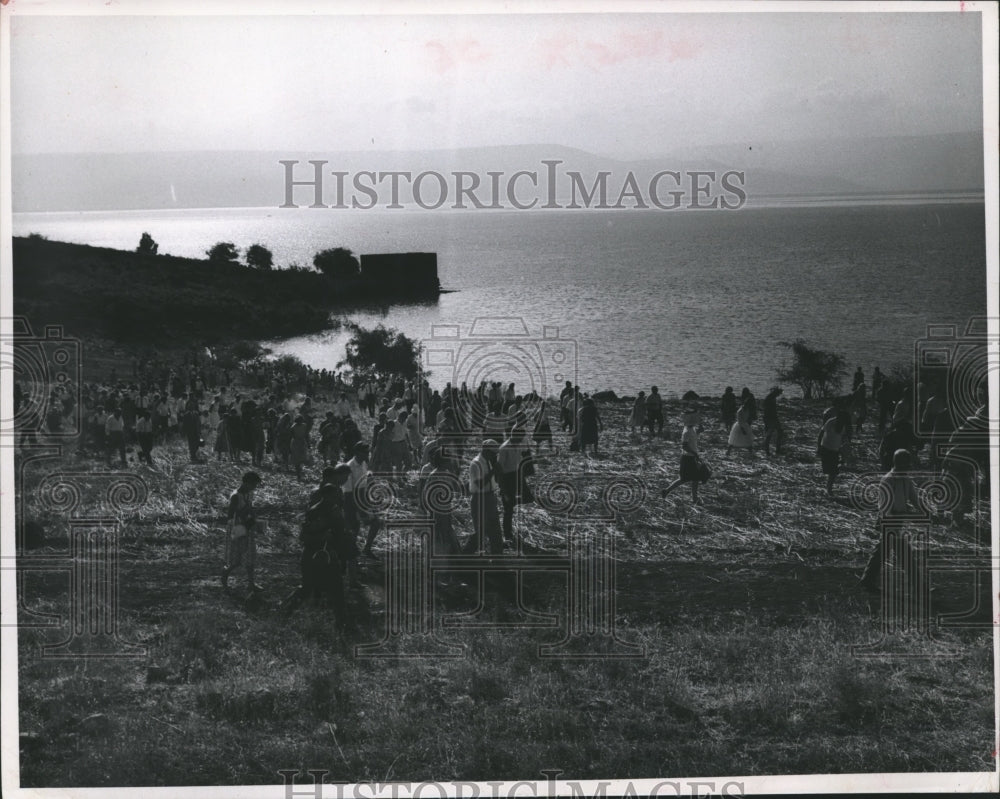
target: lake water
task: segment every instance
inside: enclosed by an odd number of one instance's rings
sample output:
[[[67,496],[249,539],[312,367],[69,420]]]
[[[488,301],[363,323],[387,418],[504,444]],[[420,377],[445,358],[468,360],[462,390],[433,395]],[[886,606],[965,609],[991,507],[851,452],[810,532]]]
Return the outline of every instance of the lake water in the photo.
[[[350,320],[369,326],[380,322],[428,343],[436,359],[431,383],[510,379],[548,391],[571,378],[587,389],[632,392],[656,383],[666,395],[693,390],[718,394],[726,385],[749,386],[760,396],[788,355],[781,342],[799,338],[847,357],[850,371],[907,360],[929,324],[958,324],[986,312],[985,224],[983,203],[803,203],[727,211],[466,211],[259,209],[14,214],[14,236],[37,232],[49,238],[133,250],[145,230],[159,243],[161,253],[199,257],[216,241],[233,241],[241,250],[258,241],[273,251],[277,265],[310,265],[315,251],[341,245],[358,252],[436,251],[442,286],[454,291],[429,304],[375,308],[349,314]],[[294,354],[317,367],[333,368],[342,357],[346,332],[332,332],[269,343],[276,352]]]

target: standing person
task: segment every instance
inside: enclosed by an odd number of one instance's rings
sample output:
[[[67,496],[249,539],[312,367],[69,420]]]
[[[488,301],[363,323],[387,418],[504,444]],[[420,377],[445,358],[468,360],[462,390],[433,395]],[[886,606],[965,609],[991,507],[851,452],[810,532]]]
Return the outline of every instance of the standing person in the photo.
[[[119,455],[122,467],[126,464],[126,457],[124,431],[124,422],[122,418],[120,407],[115,406],[112,412],[105,421],[105,436],[108,464],[111,465],[112,456],[116,451]]]
[[[867,418],[867,385],[863,382],[857,386],[852,396],[851,406],[854,417],[854,429],[860,433],[863,425]]]
[[[398,417],[394,424],[389,424],[382,436],[387,436],[389,445],[389,467],[392,472],[405,473],[411,466],[410,445],[407,432],[406,423],[409,416],[408,412],[400,409]]]
[[[854,373],[852,387],[852,392],[856,391],[858,387],[865,384],[865,376],[862,367],[859,365]]]
[[[340,398],[335,407],[336,414],[342,418],[350,418],[351,414],[351,406],[346,393],[342,393]]]
[[[183,431],[188,447],[190,462],[195,463],[199,462],[198,452],[202,443],[201,436],[201,415],[196,406],[195,407],[185,411],[183,415],[182,426]]]
[[[137,440],[140,449],[139,456],[140,461],[143,461],[152,466],[151,452],[153,445],[153,427],[148,410],[139,410],[135,428]]]
[[[879,409],[879,434],[881,435],[885,429],[887,422],[891,417],[895,403],[899,397],[898,387],[887,381],[880,375],[879,387],[874,397]]]
[[[309,447],[309,439],[308,424],[305,417],[301,415],[296,417],[291,430],[290,457],[290,462],[295,470],[296,476],[299,481],[304,481],[303,467],[307,463]]]
[[[256,531],[257,521],[253,505],[254,492],[261,483],[260,475],[251,471],[243,475],[240,487],[232,493],[227,511],[226,550],[226,561],[222,569],[221,580],[224,589],[228,589],[230,575],[233,569],[245,562],[247,569],[247,576],[249,591],[254,594],[262,590],[255,582]]]
[[[486,439],[482,444],[480,452],[469,464],[469,486],[471,502],[471,511],[474,533],[466,546],[465,552],[478,554],[482,552],[484,543],[488,543],[489,551],[491,555],[501,555],[503,550],[503,535],[493,486],[497,464],[499,446],[494,439]]]
[[[679,476],[660,493],[664,498],[683,482],[691,482],[692,502],[699,503],[698,488],[700,483],[708,479],[710,472],[700,459],[698,448],[697,426],[698,422],[698,415],[696,411],[689,409],[682,413],[683,430],[681,437],[681,453],[679,465]]]
[[[888,500],[879,510],[877,525],[879,540],[871,554],[859,582],[860,586],[871,592],[877,591],[881,587],[883,566],[887,562],[895,562],[897,567],[908,567],[909,575],[915,581],[910,584],[912,590],[918,595],[923,592],[925,575],[922,553],[912,547],[900,525],[902,521],[917,514],[910,511],[911,506],[918,514],[920,508],[915,486],[912,479],[907,473],[912,465],[911,455],[906,449],[901,449],[894,452],[892,469],[879,480],[880,494]]]
[[[540,403],[538,414],[533,433],[533,438],[540,452],[541,443],[547,442],[549,451],[553,451],[553,435],[550,423],[548,418],[547,405],[546,400]]]
[[[320,440],[318,446],[325,466],[338,463],[340,453],[340,426],[332,411],[328,411],[319,427]]]
[[[780,454],[784,436],[784,432],[778,416],[777,399],[784,392],[780,387],[774,386],[763,401],[764,444],[765,455],[771,456],[770,446],[773,439],[774,442],[774,455]]]
[[[504,538],[512,543],[514,539],[512,524],[514,507],[527,499],[527,493],[524,489],[523,480],[527,475],[524,470],[532,470],[530,455],[526,440],[526,433],[523,427],[513,427],[510,436],[498,449],[496,468],[497,481],[500,488],[503,510],[502,529]]]
[[[369,512],[364,506],[363,498],[369,479],[369,469],[368,465],[369,447],[366,442],[356,442],[354,449],[354,455],[347,463],[350,473],[342,487],[346,521],[355,538],[360,532],[362,523],[367,522],[369,527],[362,555],[369,558],[375,558],[372,547],[378,533],[382,527],[382,520],[377,514]]]
[[[757,401],[755,397],[747,386],[742,389],[740,401],[741,405],[746,406],[748,423],[751,425],[756,421],[758,416]]]
[[[651,392],[646,398],[645,404],[646,412],[646,420],[648,425],[650,437],[661,434],[663,425],[662,398],[658,390],[658,386],[651,386]]]
[[[725,430],[730,431],[735,422],[737,413],[737,400],[732,386],[727,386],[721,400],[721,417]]]
[[[572,425],[572,420],[570,406],[574,394],[572,382],[567,380],[565,386],[560,393],[560,423],[562,432],[568,432]]]
[[[446,456],[441,449],[434,449],[430,455],[430,464],[432,468],[427,475],[422,491],[425,507],[433,519],[433,528],[432,555],[456,555],[461,553],[461,546],[454,529],[451,505],[448,501],[454,489],[454,475],[445,463]],[[429,497],[435,497],[436,501],[431,501]]]
[[[828,413],[820,430],[817,442],[817,451],[822,463],[822,473],[827,476],[826,488],[828,496],[833,496],[833,485],[836,478],[839,473],[844,444],[849,434],[849,416],[844,410],[836,410],[833,414]]]
[[[419,408],[407,416],[404,423],[407,438],[407,442],[411,453],[410,463],[412,464],[414,460],[420,457],[423,444],[420,428],[419,417],[420,412]]]
[[[754,441],[750,417],[750,407],[745,403],[740,405],[736,415],[736,419],[730,431],[726,451],[728,456],[733,448],[743,448],[747,449],[748,453],[752,454],[754,445]]]
[[[284,412],[278,420],[275,430],[275,461],[282,466],[286,468],[289,466],[291,450],[293,420],[290,412]]]
[[[871,383],[871,390],[870,395],[872,400],[877,404],[879,400],[879,394],[884,383],[884,378],[878,366],[875,366],[873,371]]]
[[[640,390],[634,402],[630,417],[628,423],[631,433],[635,433],[638,427],[640,431],[646,427],[646,420],[645,391]]]
[[[230,448],[228,430],[229,420],[228,414],[223,406],[222,414],[217,426],[214,448],[217,455],[217,460],[222,461],[224,456],[230,456]]]
[[[586,448],[588,444],[592,446],[593,455],[597,457],[599,433],[604,428],[595,401],[588,396],[583,402],[578,414],[578,432],[581,454],[586,455]]]

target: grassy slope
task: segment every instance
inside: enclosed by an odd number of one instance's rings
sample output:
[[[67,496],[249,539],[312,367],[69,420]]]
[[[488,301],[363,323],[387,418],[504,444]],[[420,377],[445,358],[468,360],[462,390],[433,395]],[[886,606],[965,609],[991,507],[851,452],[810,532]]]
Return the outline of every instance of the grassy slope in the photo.
[[[285,621],[273,606],[297,581],[297,522],[309,487],[268,469],[257,501],[269,527],[258,561],[269,604],[252,610],[218,586],[224,502],[242,470],[234,465],[189,465],[181,443],[154,452],[156,468],[136,467],[152,487],[150,499],[124,526],[121,566],[122,636],[148,646],[148,658],[119,661],[56,661],[39,658],[39,645],[65,636],[30,628],[20,632],[20,727],[49,741],[45,750],[21,756],[23,786],[171,785],[277,783],[279,768],[329,768],[330,778],[354,781],[540,778],[540,769],[563,769],[565,778],[984,770],[993,768],[992,638],[987,587],[975,629],[933,627],[933,640],[910,632],[888,637],[896,657],[853,658],[850,647],[880,639],[880,621],[853,583],[873,540],[871,514],[853,509],[842,484],[839,501],[826,500],[812,451],[819,406],[789,403],[790,450],[781,460],[722,455],[722,426],[710,419],[701,440],[717,474],[703,492],[704,506],[692,506],[684,486],[664,502],[658,491],[676,470],[677,443],[625,433],[625,404],[605,405],[604,456],[590,461],[566,451],[541,459],[540,476],[566,475],[588,508],[609,477],[638,472],[650,485],[646,503],[616,521],[619,636],[646,648],[646,659],[539,659],[537,646],[561,638],[559,630],[525,629],[448,631],[440,636],[467,646],[465,659],[357,660],[352,645],[380,639],[386,621],[381,565],[370,568],[352,599],[358,630],[344,640],[323,611],[306,608]],[[65,614],[66,575],[36,573],[23,578],[30,608]],[[936,578],[935,612],[958,612],[976,603],[968,574],[954,571]],[[561,552],[569,524],[532,505],[523,514],[529,541]],[[564,577],[526,577],[526,607],[559,612],[565,605]],[[30,486],[54,467],[52,462],[27,469],[26,515],[44,520],[56,542],[66,523],[43,510]],[[935,554],[970,555],[973,536],[937,527],[932,535]],[[88,739],[78,721],[97,711],[109,715],[113,729],[104,740]],[[410,477],[389,517],[412,513],[416,490]],[[457,590],[438,600],[451,611],[474,608],[476,598]],[[499,597],[491,597],[488,612],[499,620],[517,621],[517,611]],[[856,473],[873,463],[874,440],[862,436]],[[170,683],[146,683],[150,665],[166,668]],[[97,461],[65,459],[75,469],[102,471]],[[457,514],[459,531],[470,531],[467,501]],[[600,522],[578,524],[586,535]],[[677,418],[674,403],[668,405],[668,422]]]

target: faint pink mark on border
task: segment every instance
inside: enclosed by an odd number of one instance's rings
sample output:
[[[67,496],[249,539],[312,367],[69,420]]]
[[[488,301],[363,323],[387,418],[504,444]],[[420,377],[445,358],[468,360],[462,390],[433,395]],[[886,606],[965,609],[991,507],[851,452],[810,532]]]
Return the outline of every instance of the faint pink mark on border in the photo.
[[[438,74],[443,74],[460,65],[474,65],[489,61],[492,57],[492,53],[482,47],[481,43],[475,39],[468,38],[449,44],[442,43],[439,39],[428,41],[425,46],[431,55],[432,61],[431,66]]]
[[[558,66],[570,66],[572,56],[593,66],[609,66],[632,60],[646,60],[665,56],[668,63],[695,57],[700,49],[699,43],[689,39],[665,39],[662,31],[649,31],[631,32],[625,31],[610,39],[578,41],[574,35],[562,34],[541,41],[543,66],[548,69]]]

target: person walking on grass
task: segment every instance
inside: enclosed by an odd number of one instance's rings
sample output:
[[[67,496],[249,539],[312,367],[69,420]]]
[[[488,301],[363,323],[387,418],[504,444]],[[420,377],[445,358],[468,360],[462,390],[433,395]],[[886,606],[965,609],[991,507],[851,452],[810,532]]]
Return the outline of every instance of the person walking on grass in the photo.
[[[885,563],[894,562],[898,568],[904,568],[910,581],[909,585],[911,596],[921,596],[925,585],[925,574],[923,553],[911,545],[902,527],[902,523],[908,518],[922,518],[915,484],[907,472],[914,466],[910,452],[900,448],[893,455],[893,468],[879,480],[879,496],[884,498],[884,505],[879,510],[877,524],[879,539],[868,560],[859,582],[860,586],[870,592],[878,591],[882,585],[882,574]]]
[[[645,400],[646,418],[650,437],[661,434],[663,426],[663,404],[661,395],[659,394],[658,387],[654,385]]]
[[[687,482],[691,484],[692,501],[697,504],[699,500],[698,493],[699,484],[708,479],[710,472],[700,459],[698,448],[698,437],[697,432],[698,416],[697,412],[691,409],[686,409],[682,414],[683,431],[681,437],[681,453],[679,465],[679,476],[661,492],[663,498],[667,497],[673,490],[683,483]]]
[[[634,402],[630,417],[628,423],[631,433],[635,433],[637,428],[642,431],[646,426],[646,420],[645,391],[640,390]]]
[[[765,454],[770,458],[771,452],[771,443],[774,442],[774,455],[780,454],[784,438],[784,432],[778,415],[777,402],[778,398],[784,391],[776,385],[770,391],[763,401],[764,443]]]
[[[368,462],[369,454],[369,445],[364,442],[356,442],[354,449],[354,456],[346,463],[351,472],[342,486],[345,514],[348,526],[356,540],[363,523],[368,523],[368,531],[362,554],[368,558],[375,558],[372,546],[383,525],[381,517],[365,508],[364,496],[370,479]]]
[[[844,445],[849,436],[849,414],[843,410],[829,409],[824,415],[824,421],[819,433],[817,441],[817,453],[821,461],[823,474],[827,476],[826,490],[828,496],[833,496],[833,488],[834,482],[839,473],[843,454]]]
[[[138,445],[140,449],[139,456],[139,460],[152,467],[151,452],[154,438],[152,421],[148,410],[140,410],[135,426],[135,431]]]
[[[503,509],[502,527],[504,538],[509,542],[514,542],[513,527],[513,514],[515,506],[525,501],[528,493],[524,481],[528,474],[527,470],[534,471],[531,465],[531,454],[527,443],[526,430],[522,427],[513,427],[510,435],[499,448],[497,457],[496,472],[501,492],[501,498]]]
[[[732,386],[727,386],[721,400],[721,417],[724,428],[727,431],[731,430],[736,420],[737,410],[737,400]]]
[[[736,420],[732,426],[727,443],[726,453],[727,457],[733,448],[745,448],[751,456],[753,452],[754,441],[751,424],[751,407],[746,403],[742,403],[736,415]]]
[[[471,512],[474,532],[464,551],[469,554],[482,554],[484,543],[488,543],[490,555],[500,555],[503,551],[503,535],[493,485],[496,473],[499,444],[494,439],[487,439],[482,443],[480,452],[469,464],[469,487],[471,502]]]
[[[598,446],[599,432],[604,428],[595,401],[588,396],[583,402],[578,414],[578,432],[581,454],[587,455],[586,448],[590,444],[594,456],[598,456]]]
[[[189,409],[184,412],[182,420],[182,427],[188,448],[190,463],[196,463],[201,462],[198,453],[202,444],[201,431],[201,415],[196,406],[193,408]]]
[[[291,429],[290,462],[294,469],[298,480],[304,481],[303,468],[308,459],[309,445],[308,423],[304,416],[298,415]]]
[[[231,494],[227,512],[226,545],[225,562],[222,572],[221,579],[223,588],[228,590],[230,574],[238,566],[246,564],[248,586],[250,593],[256,593],[262,590],[255,582],[255,567],[257,520],[253,506],[254,493],[261,483],[260,475],[251,471],[244,474],[239,488]]]
[[[116,406],[108,416],[105,422],[105,438],[107,450],[107,459],[110,467],[113,454],[118,453],[122,466],[126,465],[126,456],[124,432],[124,424],[120,407]]]

